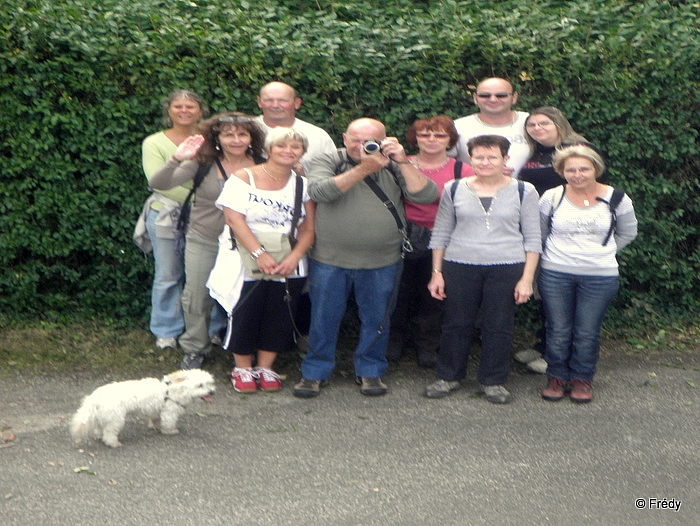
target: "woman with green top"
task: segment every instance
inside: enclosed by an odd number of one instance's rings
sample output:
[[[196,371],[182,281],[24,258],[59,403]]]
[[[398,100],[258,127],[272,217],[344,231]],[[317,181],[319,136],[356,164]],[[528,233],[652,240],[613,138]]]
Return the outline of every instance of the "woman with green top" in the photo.
[[[184,251],[176,249],[178,233],[176,227],[181,207],[190,190],[191,183],[166,190],[154,190],[144,205],[143,217],[146,231],[151,247],[138,243],[147,252],[152,247],[155,265],[151,299],[150,329],[156,338],[157,349],[173,348],[177,347],[177,338],[184,332],[185,326],[180,300],[184,284]],[[176,89],[163,102],[163,117],[168,128],[146,137],[142,145],[142,161],[144,172],[149,183],[153,175],[170,159],[177,148],[186,138],[197,133],[197,126],[202,118],[208,116],[209,110],[205,102],[197,93],[184,89]],[[224,326],[225,320],[223,315],[213,325]],[[215,333],[219,327],[212,327]]]

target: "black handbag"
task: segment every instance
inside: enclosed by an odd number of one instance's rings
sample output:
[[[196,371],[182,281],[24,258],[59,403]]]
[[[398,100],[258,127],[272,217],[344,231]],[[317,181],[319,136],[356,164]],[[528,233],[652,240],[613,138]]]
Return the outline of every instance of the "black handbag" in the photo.
[[[407,224],[406,228],[409,240],[413,248],[412,252],[405,254],[408,259],[424,256],[426,252],[429,252],[429,245],[432,231],[426,227],[407,219]],[[454,168],[454,178],[460,180],[463,163],[460,161],[456,161]]]
[[[406,254],[407,257],[414,257],[422,255],[429,250],[428,248],[431,236],[431,231],[426,227],[409,220],[407,220],[407,225],[406,229],[410,243],[413,248],[413,251]]]

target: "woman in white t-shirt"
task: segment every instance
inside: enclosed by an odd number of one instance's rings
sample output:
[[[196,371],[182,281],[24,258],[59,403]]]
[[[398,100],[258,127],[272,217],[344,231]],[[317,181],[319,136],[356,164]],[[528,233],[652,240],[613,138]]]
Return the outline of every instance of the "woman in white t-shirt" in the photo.
[[[547,321],[546,347],[544,358],[547,363],[548,386],[541,393],[544,399],[554,401],[562,400],[569,389],[571,401],[581,403],[589,402],[592,398],[592,381],[599,355],[600,331],[605,314],[619,287],[618,266],[616,254],[637,236],[637,222],[630,197],[597,180],[606,169],[600,154],[583,144],[560,149],[553,157],[553,167],[568,183],[546,191],[540,199],[540,214],[543,248],[538,283]]]
[[[295,174],[292,169],[308,148],[308,141],[304,135],[290,128],[278,127],[268,132],[264,147],[267,157],[266,163],[237,171],[226,183],[216,205],[223,208],[227,224],[232,228],[246,268],[246,277],[239,302],[230,319],[225,348],[232,351],[235,365],[230,376],[236,392],[277,391],[281,389],[281,379],[272,369],[277,353],[291,351],[294,341],[294,311],[305,281],[306,271],[306,253],[313,243],[315,203],[308,198],[306,179]],[[295,232],[291,232],[294,216],[297,184],[303,184],[300,214]],[[296,242],[285,244],[291,233]]]

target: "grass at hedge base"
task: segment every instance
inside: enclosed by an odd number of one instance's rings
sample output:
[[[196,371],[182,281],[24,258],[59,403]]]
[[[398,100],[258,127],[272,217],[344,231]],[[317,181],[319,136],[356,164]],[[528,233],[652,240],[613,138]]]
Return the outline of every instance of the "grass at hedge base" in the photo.
[[[155,348],[153,336],[145,329],[121,329],[95,324],[36,324],[32,325],[0,328],[0,378],[15,374],[31,375],[74,374],[101,376],[107,374],[117,379],[159,376],[178,369],[182,354],[181,349],[160,351]],[[602,353],[628,353],[671,367],[695,367],[700,361],[700,330],[694,325],[685,328],[663,329],[647,335],[642,334],[622,340],[609,333],[603,334]],[[352,354],[356,341],[353,325],[346,320],[340,337],[335,376],[350,378],[353,374]],[[228,376],[232,366],[231,354],[216,346],[205,368],[220,378]],[[296,350],[286,355],[279,355],[275,369],[292,380],[298,378],[301,355]],[[516,326],[513,351],[525,348],[535,340],[532,331]],[[415,367],[414,357],[408,353],[402,360],[401,365]]]

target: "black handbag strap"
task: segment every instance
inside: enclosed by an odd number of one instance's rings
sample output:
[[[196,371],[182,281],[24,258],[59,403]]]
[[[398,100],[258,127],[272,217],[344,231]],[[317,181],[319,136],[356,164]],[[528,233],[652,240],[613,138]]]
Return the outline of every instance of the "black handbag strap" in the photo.
[[[301,210],[303,194],[303,180],[300,175],[296,175],[295,186],[295,198],[293,214],[291,222],[291,228],[289,237],[291,245],[293,249],[297,241],[296,236],[296,231],[297,225],[301,216]]]

